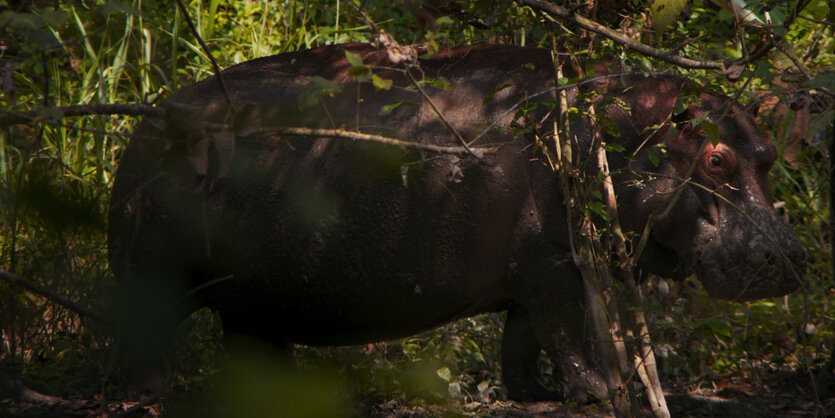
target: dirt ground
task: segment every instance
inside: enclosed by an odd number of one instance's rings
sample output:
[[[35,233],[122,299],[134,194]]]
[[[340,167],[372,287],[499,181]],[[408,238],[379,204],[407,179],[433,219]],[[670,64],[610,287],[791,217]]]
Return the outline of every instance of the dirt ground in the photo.
[[[835,380],[832,369],[821,369],[810,372],[796,371],[765,371],[757,379],[727,378],[703,385],[700,389],[688,391],[684,388],[668,387],[666,399],[673,417],[824,417],[835,416]],[[180,416],[183,408],[172,408],[178,397],[173,394],[148,399],[144,402],[102,401],[100,396],[63,398],[47,395],[18,381],[12,382],[8,380],[0,383],[0,417],[98,417],[135,416],[143,417]],[[557,402],[523,403],[500,401],[489,403],[474,402],[466,404],[428,405],[412,406],[393,401],[369,404],[357,405],[355,409],[346,411],[346,416],[397,417],[447,417],[454,416],[503,417],[598,417],[615,415],[606,403],[581,406]],[[185,415],[236,416],[236,411],[198,411],[199,407]],[[276,417],[288,415],[276,412]],[[646,408],[647,417],[651,412]]]
[[[672,417],[830,417],[835,416],[835,381],[832,370],[816,370],[811,378],[809,373],[790,371],[768,373],[759,383],[741,379],[727,379],[714,383],[710,387],[688,392],[674,387],[665,394]],[[497,402],[486,404],[474,403],[444,408],[435,406],[425,407],[407,407],[390,404],[377,405],[372,416],[383,417],[464,416],[507,417],[590,417],[615,416],[612,408],[607,405],[570,406],[557,402],[547,402],[524,404],[512,402]],[[650,408],[645,408],[646,416],[651,416]]]

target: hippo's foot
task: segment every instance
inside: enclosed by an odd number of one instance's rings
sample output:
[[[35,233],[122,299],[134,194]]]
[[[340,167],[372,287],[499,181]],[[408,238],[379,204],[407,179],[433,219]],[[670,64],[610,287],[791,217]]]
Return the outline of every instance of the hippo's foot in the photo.
[[[587,386],[585,385],[582,386],[576,385],[566,389],[566,397],[576,402],[581,405],[595,403],[608,398],[604,388],[602,388],[598,385]]]
[[[502,357],[505,383],[508,387],[511,398],[519,397],[537,400],[548,399],[571,399],[584,404],[607,398],[608,387],[605,379],[596,366],[594,345],[587,334],[584,284],[580,273],[570,260],[554,257],[531,266],[518,284],[519,293],[515,299],[522,305],[513,307],[509,310],[505,326]],[[539,362],[542,348],[546,351],[551,361],[555,381],[559,383],[562,395],[540,383]]]

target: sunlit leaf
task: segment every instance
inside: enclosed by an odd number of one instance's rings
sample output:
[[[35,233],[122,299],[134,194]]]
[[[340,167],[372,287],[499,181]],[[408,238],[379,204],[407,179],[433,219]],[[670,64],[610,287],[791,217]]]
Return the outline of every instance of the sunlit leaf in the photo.
[[[403,103],[402,101],[396,98],[395,98],[391,104],[386,105],[382,106],[379,112],[378,111],[378,115],[383,116],[388,114],[398,107]]]
[[[377,74],[372,74],[372,80],[373,84],[377,89],[382,90],[389,90],[392,86],[394,80],[382,78],[376,75]]]
[[[345,55],[347,60],[348,60],[352,67],[360,67],[364,66],[363,59],[357,54],[353,53],[349,50],[345,50]]]
[[[442,379],[448,382],[452,379],[452,375],[450,369],[447,367],[442,367],[436,371],[437,375]]]

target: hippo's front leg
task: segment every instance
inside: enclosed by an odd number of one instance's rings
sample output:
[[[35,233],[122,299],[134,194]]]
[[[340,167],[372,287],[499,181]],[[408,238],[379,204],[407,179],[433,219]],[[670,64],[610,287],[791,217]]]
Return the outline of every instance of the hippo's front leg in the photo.
[[[530,362],[538,356],[532,356],[530,351],[537,347],[523,338],[525,326],[533,333],[552,361],[555,379],[561,384],[564,396],[582,402],[590,401],[590,393],[604,400],[607,396],[608,390],[606,382],[595,361],[594,332],[586,326],[585,291],[580,273],[570,260],[552,257],[530,267],[511,287],[513,298],[528,315],[510,310],[503,349],[516,346],[508,338],[513,337],[520,338],[521,345],[514,349],[520,360],[512,361],[509,365],[522,366],[509,376],[505,372],[505,379],[518,380],[513,374],[521,372],[525,384],[514,389],[515,382],[506,382],[511,397],[515,394],[514,390],[523,390],[522,395],[528,395],[524,391],[534,391],[534,397],[542,392],[537,391],[535,380],[539,372]],[[503,360],[507,361],[508,354],[503,354]]]

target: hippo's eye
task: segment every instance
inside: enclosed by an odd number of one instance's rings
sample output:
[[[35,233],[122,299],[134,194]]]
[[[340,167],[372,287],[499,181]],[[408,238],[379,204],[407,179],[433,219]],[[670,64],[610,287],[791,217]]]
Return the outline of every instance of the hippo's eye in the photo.
[[[713,149],[707,149],[702,158],[702,163],[699,170],[704,174],[712,178],[716,181],[724,182],[728,180],[736,168],[736,160],[735,155],[731,148],[721,143],[714,147],[710,146]]]

